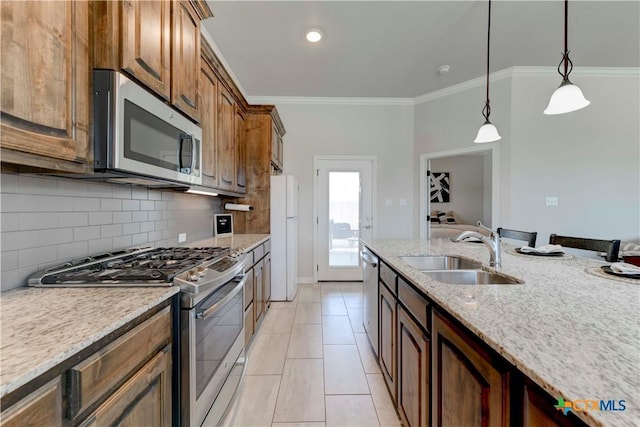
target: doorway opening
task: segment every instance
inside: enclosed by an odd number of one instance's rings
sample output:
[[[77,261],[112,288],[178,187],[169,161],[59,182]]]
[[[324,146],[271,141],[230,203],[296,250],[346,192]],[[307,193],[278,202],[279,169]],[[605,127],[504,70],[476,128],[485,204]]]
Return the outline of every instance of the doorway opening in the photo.
[[[499,224],[499,151],[497,145],[475,147],[425,154],[420,156],[420,218],[419,225],[421,239],[432,238],[432,224],[434,229],[442,226],[451,228],[453,233],[467,225],[475,227],[476,221],[481,220],[485,226],[493,228],[494,224]],[[445,217],[454,217],[456,225],[441,225],[431,219],[433,211],[444,212]],[[447,186],[444,195],[442,186]]]

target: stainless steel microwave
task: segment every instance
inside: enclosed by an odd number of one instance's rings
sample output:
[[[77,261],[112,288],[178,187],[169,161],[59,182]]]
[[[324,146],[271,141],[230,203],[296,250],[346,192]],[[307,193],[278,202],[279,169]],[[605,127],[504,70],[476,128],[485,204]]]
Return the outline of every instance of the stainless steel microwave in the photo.
[[[159,187],[201,185],[202,133],[201,128],[148,91],[121,73],[111,70],[94,70],[93,76],[94,138],[94,178],[117,182]]]

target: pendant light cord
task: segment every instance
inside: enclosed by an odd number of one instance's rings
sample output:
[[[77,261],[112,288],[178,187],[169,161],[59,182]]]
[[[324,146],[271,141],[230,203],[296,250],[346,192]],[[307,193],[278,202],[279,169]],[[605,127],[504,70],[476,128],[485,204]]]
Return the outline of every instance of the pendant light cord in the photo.
[[[491,16],[491,0],[488,0],[488,25],[487,48],[487,58],[486,81],[486,99],[485,106],[482,113],[487,122],[489,122],[490,111],[489,88],[490,59],[490,38]]]
[[[569,57],[568,42],[568,0],[565,0],[564,5],[565,16],[564,17],[564,50],[561,62],[558,66],[558,72],[563,78],[563,83],[569,83],[568,77],[572,70],[573,66],[572,62]],[[561,70],[564,65],[564,72]]]

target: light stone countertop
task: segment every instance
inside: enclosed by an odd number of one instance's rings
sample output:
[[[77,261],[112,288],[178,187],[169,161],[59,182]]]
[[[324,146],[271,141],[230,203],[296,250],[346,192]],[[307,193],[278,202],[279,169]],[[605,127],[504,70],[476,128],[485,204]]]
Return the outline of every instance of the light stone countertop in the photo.
[[[187,246],[192,247],[212,247],[216,246],[223,247],[229,247],[232,249],[237,249],[241,248],[248,251],[265,242],[270,238],[270,234],[232,234],[234,235],[226,236],[214,237],[189,243]]]
[[[520,285],[450,285],[437,282],[404,263],[398,256],[440,254],[458,255],[478,260],[488,266],[489,252],[485,245],[474,243],[453,243],[446,239],[426,240],[375,240],[363,242],[376,254],[423,291],[428,297],[447,311],[511,363],[554,397],[562,396],[567,402],[581,399],[626,400],[626,411],[605,411],[576,412],[579,416],[591,425],[640,426],[640,284],[586,273],[607,263],[572,256],[565,259],[534,257],[526,257],[510,253],[513,247],[503,243],[501,272],[525,281]]]
[[[166,287],[70,288],[44,288],[22,287],[0,294],[0,398],[56,366],[179,292],[179,286]]]
[[[52,368],[179,292],[179,286],[165,287],[72,288],[44,288],[22,287],[0,294],[0,397],[11,392]],[[248,251],[266,241],[271,236],[267,234],[237,234],[230,236],[215,237],[188,243],[189,247],[207,247],[220,246],[234,249],[243,248]]]

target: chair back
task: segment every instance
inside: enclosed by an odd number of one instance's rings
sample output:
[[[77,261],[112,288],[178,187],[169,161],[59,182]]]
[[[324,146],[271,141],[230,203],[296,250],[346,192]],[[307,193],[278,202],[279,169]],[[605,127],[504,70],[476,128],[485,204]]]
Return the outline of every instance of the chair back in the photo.
[[[501,228],[497,228],[498,236],[513,239],[520,240],[528,242],[528,246],[535,248],[536,241],[537,237],[537,232],[528,232]]]
[[[619,253],[620,244],[620,240],[603,240],[577,237],[559,236],[555,234],[551,234],[549,240],[549,244],[558,244],[565,247],[601,252],[606,253],[605,260],[609,262],[617,262]]]

